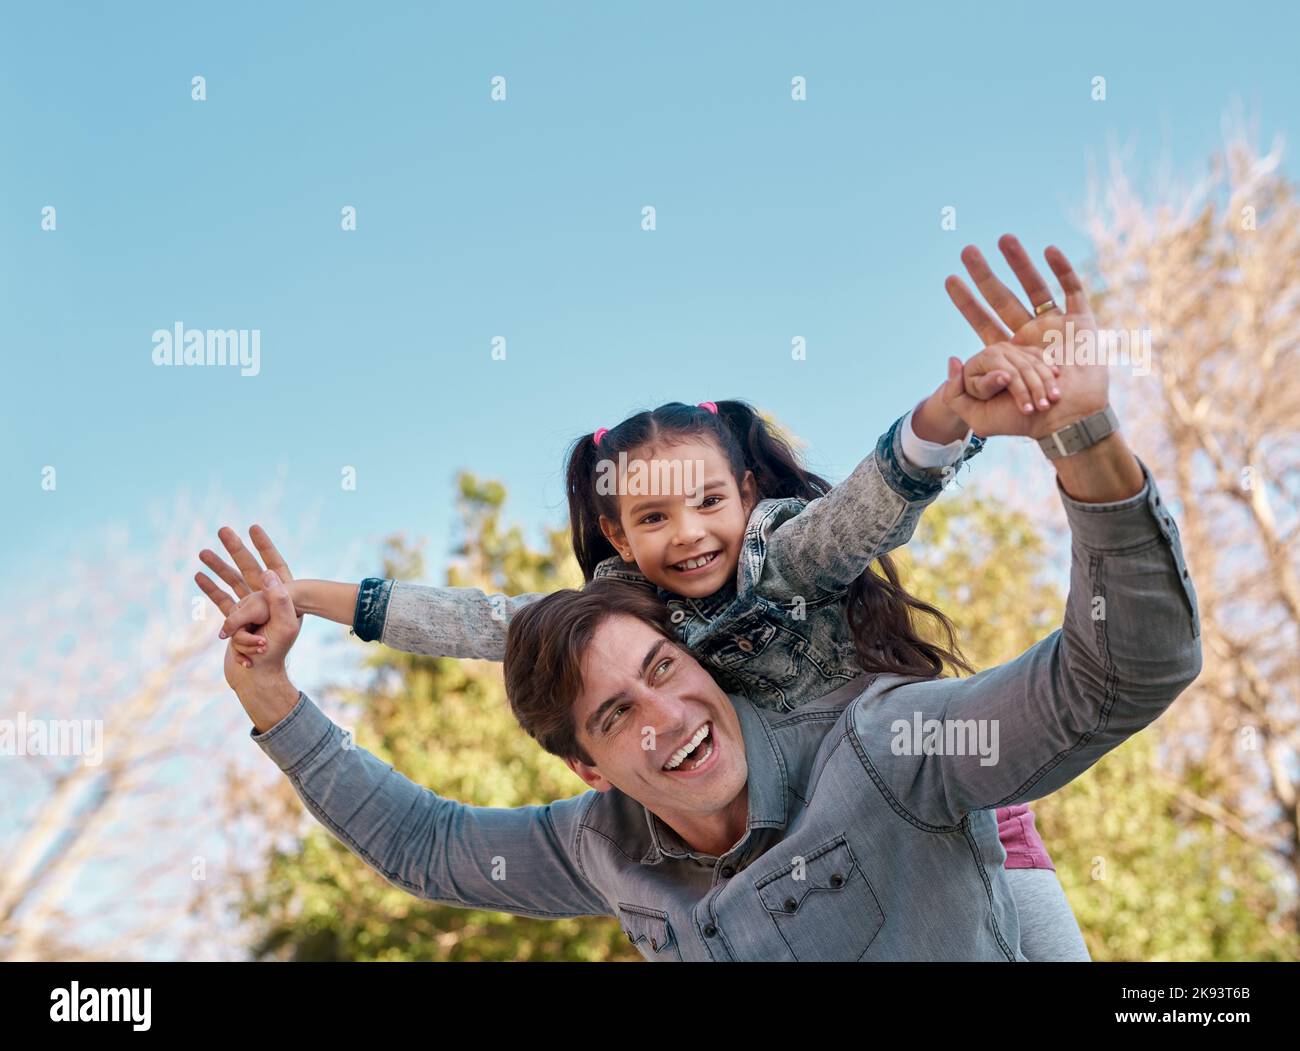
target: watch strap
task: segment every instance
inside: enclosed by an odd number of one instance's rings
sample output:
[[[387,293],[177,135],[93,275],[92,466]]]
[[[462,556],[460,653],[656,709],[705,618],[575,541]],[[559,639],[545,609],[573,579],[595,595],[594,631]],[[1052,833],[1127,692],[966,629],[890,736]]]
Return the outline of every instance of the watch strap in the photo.
[[[1075,454],[1095,444],[1119,428],[1119,420],[1114,410],[1109,404],[1102,410],[1068,425],[1038,440],[1038,444],[1049,459],[1057,459]]]

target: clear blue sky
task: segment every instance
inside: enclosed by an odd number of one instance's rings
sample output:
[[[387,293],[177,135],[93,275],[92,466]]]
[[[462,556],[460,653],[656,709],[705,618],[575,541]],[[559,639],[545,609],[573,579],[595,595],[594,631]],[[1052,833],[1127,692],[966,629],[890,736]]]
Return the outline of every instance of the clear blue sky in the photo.
[[[775,413],[807,441],[814,466],[841,478],[889,423],[941,380],[946,355],[978,349],[941,288],[963,245],[1016,231],[1036,255],[1049,241],[1078,253],[1088,161],[1127,141],[1149,165],[1167,151],[1179,173],[1196,172],[1220,140],[1221,115],[1238,98],[1261,113],[1264,136],[1300,131],[1295,5],[983,4],[890,9],[879,4],[655,3],[6,5],[0,37],[0,334],[5,361],[0,473],[5,505],[0,592],[57,574],[70,546],[90,547],[105,524],[136,525],[183,486],[228,492],[249,521],[277,522],[256,501],[273,477],[283,478],[285,508],[321,511],[311,551],[286,551],[300,573],[326,575],[349,546],[372,573],[378,538],[392,529],[429,537],[435,578],[450,540],[453,473],[464,467],[508,483],[513,515],[530,525],[563,520],[560,456],[570,438],[657,402],[742,396]],[[152,331],[174,326],[261,329],[261,373],[152,365]],[[958,207],[957,232],[939,229],[943,206]],[[790,100],[793,76],[807,77],[808,102]],[[357,467],[357,492],[340,490],[342,466]],[[344,205],[357,207],[357,232],[339,230]],[[508,101],[490,101],[490,79],[506,77]],[[1107,101],[1089,99],[1092,76],[1107,77]],[[57,467],[57,492],[40,489],[44,465]],[[807,361],[790,360],[793,336],[807,338]],[[644,205],[657,209],[657,231],[639,229]],[[206,77],[207,101],[191,100],[192,76]],[[57,231],[40,230],[44,206],[57,208]],[[507,360],[490,360],[495,336],[507,338]]]

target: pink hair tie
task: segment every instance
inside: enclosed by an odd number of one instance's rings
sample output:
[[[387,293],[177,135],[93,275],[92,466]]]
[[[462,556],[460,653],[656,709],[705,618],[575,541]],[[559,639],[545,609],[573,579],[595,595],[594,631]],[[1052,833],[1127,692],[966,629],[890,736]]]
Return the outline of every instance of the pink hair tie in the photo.
[[[608,432],[608,428],[601,427],[593,435],[593,443],[598,447],[602,439]]]
[[[717,416],[718,410],[716,403],[709,401],[699,403],[698,407],[706,409],[713,414]]]

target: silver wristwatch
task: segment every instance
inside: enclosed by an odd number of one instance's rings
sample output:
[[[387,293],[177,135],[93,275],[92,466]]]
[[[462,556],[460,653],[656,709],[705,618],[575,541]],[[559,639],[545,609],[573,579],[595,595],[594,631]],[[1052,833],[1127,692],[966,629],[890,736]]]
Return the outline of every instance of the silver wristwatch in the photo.
[[[1077,453],[1091,446],[1119,428],[1118,417],[1109,403],[1103,410],[1068,425],[1038,440],[1038,444],[1048,458],[1053,460]]]

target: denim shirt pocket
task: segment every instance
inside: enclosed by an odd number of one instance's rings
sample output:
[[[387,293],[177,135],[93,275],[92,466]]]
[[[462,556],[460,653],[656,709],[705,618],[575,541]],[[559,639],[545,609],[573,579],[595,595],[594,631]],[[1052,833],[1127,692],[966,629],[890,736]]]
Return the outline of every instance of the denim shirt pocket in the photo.
[[[763,906],[796,961],[857,961],[866,953],[884,925],[884,915],[878,899],[844,836],[839,836],[801,857],[796,856],[791,864],[761,877],[754,886]]]
[[[657,962],[681,962],[681,953],[666,913],[662,911],[619,902],[618,907],[618,917],[621,926],[630,941],[646,959]]]

